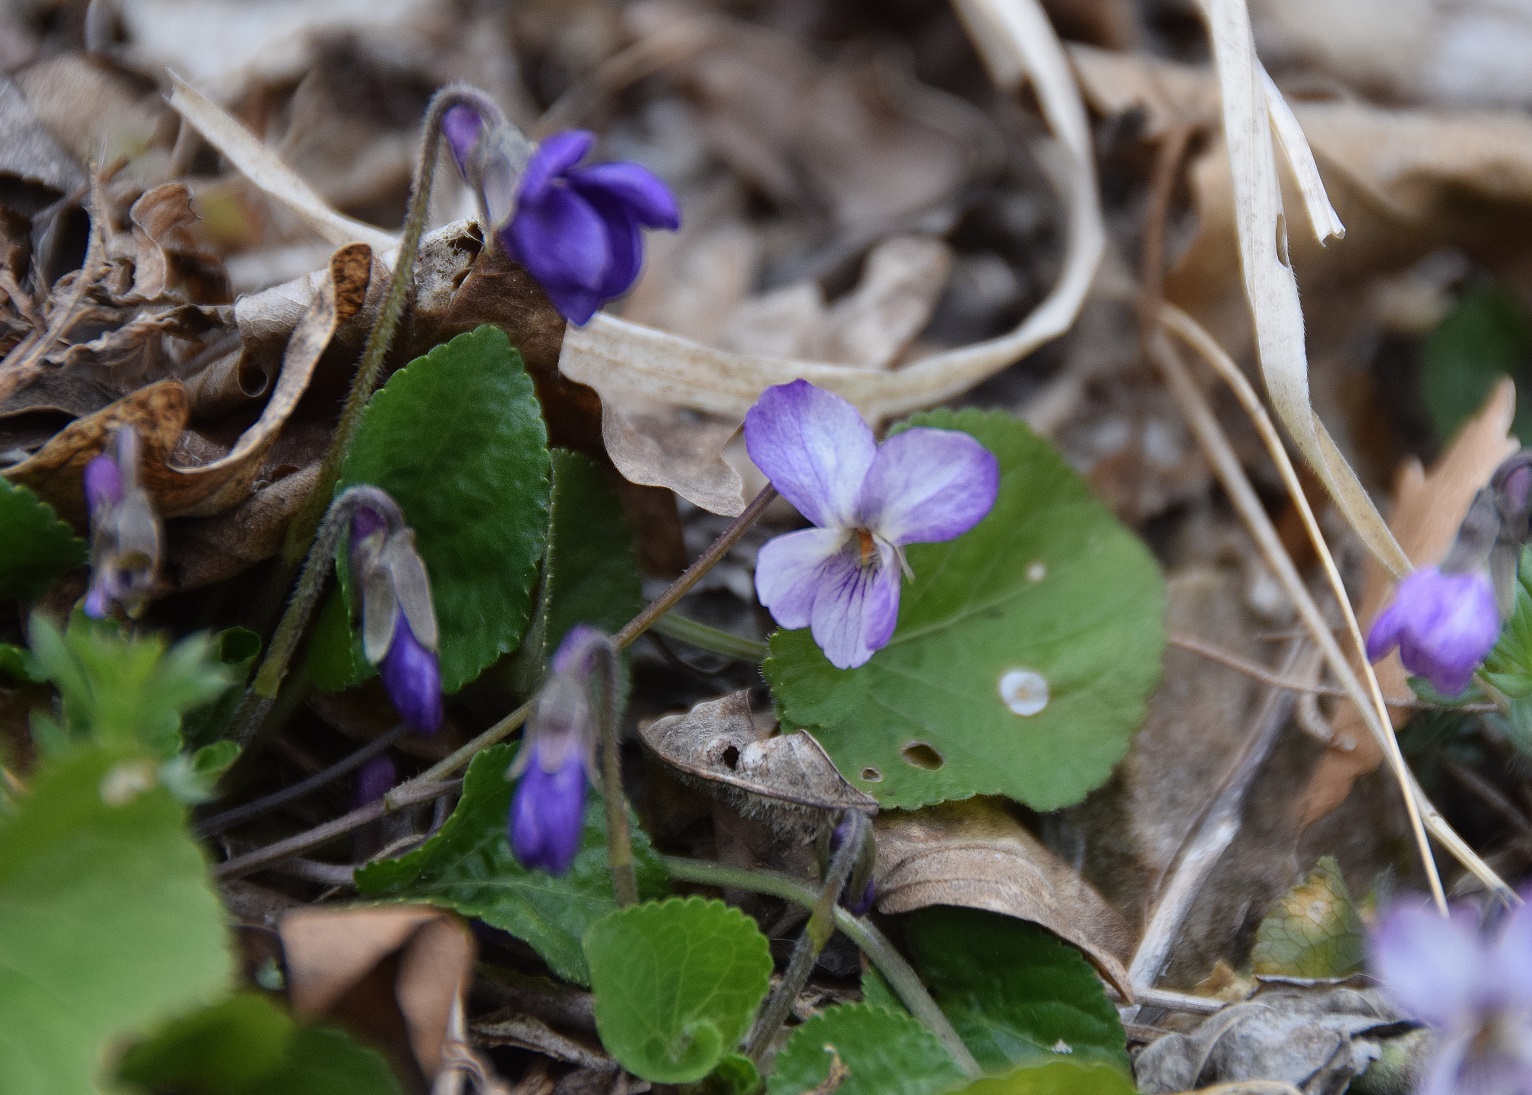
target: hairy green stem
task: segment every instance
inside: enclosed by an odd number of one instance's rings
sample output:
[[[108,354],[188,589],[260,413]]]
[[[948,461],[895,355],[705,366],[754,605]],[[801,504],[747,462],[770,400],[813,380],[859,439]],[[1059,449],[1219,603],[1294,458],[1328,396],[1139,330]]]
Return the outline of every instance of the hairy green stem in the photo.
[[[596,676],[600,698],[601,765],[609,860],[616,905],[623,907],[637,903],[638,894],[632,846],[627,817],[627,805],[622,782],[620,748],[620,670],[617,647],[603,636],[596,651]]]
[[[740,662],[758,664],[766,659],[770,650],[766,643],[745,638],[705,624],[672,610],[655,621],[651,629],[667,637]]]
[[[880,931],[868,920],[853,916],[846,910],[837,906],[833,910],[836,927],[856,944],[879,971],[912,1014],[936,1034],[951,1054],[961,1070],[973,1078],[982,1075],[982,1070],[947,1018],[931,997],[915,972]],[[666,856],[661,859],[673,880],[745,890],[789,900],[812,910],[818,900],[819,892],[801,882],[773,872],[753,870],[680,857]]]
[[[789,1015],[793,1004],[806,982],[818,958],[834,933],[836,907],[860,852],[867,828],[867,817],[856,811],[847,811],[846,816],[851,828],[832,858],[822,887],[812,907],[811,914],[796,944],[787,969],[758,1017],[746,1043],[745,1052],[758,1067],[763,1067],[772,1040]]]

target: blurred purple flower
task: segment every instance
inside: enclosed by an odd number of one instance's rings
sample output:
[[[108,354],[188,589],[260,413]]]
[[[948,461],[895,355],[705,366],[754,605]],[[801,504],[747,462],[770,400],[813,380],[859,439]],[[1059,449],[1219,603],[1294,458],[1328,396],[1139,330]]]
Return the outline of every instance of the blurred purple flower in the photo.
[[[817,527],[774,538],[761,549],[756,568],[756,593],[780,626],[792,629],[807,627],[829,661],[841,670],[862,666],[891,639],[897,620],[905,544],[952,540],[980,523],[996,502],[1000,469],[994,456],[970,435],[955,431],[916,427],[892,436],[879,445],[868,425],[849,401],[802,380],[767,389],[745,417],[744,430],[748,454],[779,492]]]
[[[88,616],[101,620],[119,610],[132,617],[142,609],[152,586],[160,555],[160,527],[150,498],[138,483],[139,453],[136,433],[132,426],[124,426],[115,433],[109,450],[89,460],[82,477],[91,530],[91,575],[83,608]]]
[[[360,592],[363,650],[368,662],[377,666],[381,680],[398,714],[409,727],[423,733],[434,733],[441,725],[443,715],[437,646],[438,630],[427,572],[414,544],[414,537],[397,505],[383,491],[368,487],[377,496],[359,505],[351,516],[351,575]]]
[[[527,724],[526,741],[508,775],[520,778],[513,796],[508,821],[508,837],[515,856],[525,866],[559,876],[567,872],[580,849],[588,776],[592,772],[596,729],[591,703],[593,644],[608,641],[598,630],[581,624],[565,635],[551,661],[552,673],[538,695]]]
[[[358,771],[355,780],[353,808],[359,808],[380,799],[398,783],[397,770],[394,761],[385,753],[368,760]]]
[[[1406,576],[1399,584],[1393,600],[1376,619],[1366,640],[1368,657],[1376,662],[1398,645],[1402,662],[1408,670],[1427,679],[1443,695],[1458,695],[1468,686],[1473,674],[1494,645],[1500,630],[1500,618],[1492,584],[1483,572],[1445,573],[1436,567],[1423,567]]]
[[[1484,938],[1476,929],[1474,911],[1464,907],[1455,908],[1450,919],[1443,919],[1434,909],[1418,904],[1398,904],[1388,911],[1371,939],[1369,966],[1389,996],[1403,1011],[1437,1029],[1441,1036],[1417,1095],[1532,1095],[1532,909],[1523,904],[1507,916],[1495,941]]]
[[[858,851],[858,859],[839,898],[839,903],[854,916],[861,917],[871,910],[876,898],[876,887],[874,875],[875,857],[873,838],[870,829],[864,835],[862,846]],[[852,818],[844,816],[832,829],[829,840],[828,854],[832,859],[853,829]]]

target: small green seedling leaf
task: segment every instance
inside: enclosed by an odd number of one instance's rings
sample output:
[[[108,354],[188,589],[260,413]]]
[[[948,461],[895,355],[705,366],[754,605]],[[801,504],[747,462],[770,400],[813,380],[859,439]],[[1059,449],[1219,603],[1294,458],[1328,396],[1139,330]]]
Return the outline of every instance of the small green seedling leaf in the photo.
[[[896,633],[890,644],[860,668],[841,672],[828,663],[806,630],[775,633],[765,671],[788,728],[810,728],[849,781],[887,806],[906,808],[981,794],[1004,794],[1043,811],[1073,804],[1105,781],[1125,752],[1161,670],[1164,584],[1152,556],[1045,442],[1008,414],[971,411],[918,414],[907,424],[968,431],[997,456],[1002,474],[997,504],[983,523],[953,542],[910,546],[907,557],[915,578],[904,585]]]
[[[336,491],[364,482],[385,489],[403,509],[429,573],[440,632],[440,666],[443,691],[455,692],[521,643],[532,611],[531,596],[548,531],[550,457],[546,429],[532,382],[503,331],[487,325],[460,335],[399,370],[373,398],[361,418]],[[318,686],[333,691],[352,686],[371,673],[350,626],[342,588],[320,612],[311,646],[310,670]]]
[[[30,599],[44,590],[61,574],[84,563],[87,557],[87,546],[56,514],[52,507],[37,497],[31,490],[0,477],[0,601]]]
[[[1344,978],[1362,969],[1364,957],[1365,928],[1334,857],[1322,857],[1303,882],[1288,892],[1259,926],[1252,955],[1253,972],[1258,975],[1309,978]]]
[[[120,1069],[120,1079],[155,1091],[172,1090],[185,1095],[399,1095],[401,1089],[382,1057],[338,1030],[299,1025],[270,1001],[253,993],[242,993],[172,1023],[125,1054]]]
[[[1067,1054],[1074,1061],[1100,1061],[1125,1072],[1129,1069],[1125,1034],[1117,1013],[1089,962],[1076,950],[1039,926],[991,912],[965,908],[934,906],[907,916],[906,939],[913,961],[934,998],[980,1064],[994,1073],[1015,1065],[1035,1065]]]
[[[154,786],[154,762],[115,750],[88,748],[41,769],[15,815],[0,822],[0,1091],[45,1095],[75,1095],[98,1090],[104,1052],[122,1037],[135,1034],[222,993],[234,974],[222,909],[209,881],[203,854],[185,830],[183,807],[163,788]]]
[[[938,1095],[961,1084],[963,1076],[938,1038],[910,1015],[865,1004],[832,1007],[796,1028],[775,1061],[775,1070],[768,1082],[768,1095],[792,1095],[829,1090],[839,1095]],[[834,1087],[832,1072],[841,1077]]]
[[[1050,1063],[1021,1068],[1004,1075],[982,1079],[958,1090],[954,1095],[1135,1095],[1136,1087],[1123,1073],[1106,1065],[1058,1061]]]
[[[607,914],[586,932],[584,942],[594,993],[597,1028],[604,1046],[629,1072],[656,1083],[679,1084],[699,1081],[735,1050],[765,996],[773,964],[767,940],[742,912],[721,902],[694,897],[639,904]]]
[[[580,941],[589,927],[616,908],[607,856],[604,805],[594,793],[587,802],[581,848],[569,872],[560,878],[521,866],[507,844],[507,819],[514,785],[504,778],[516,748],[501,744],[478,753],[466,773],[461,800],[439,832],[419,848],[399,858],[371,863],[356,873],[357,886],[362,895],[389,900],[426,902],[473,916],[528,942],[563,979],[587,985],[590,975]],[[666,874],[645,834],[630,820],[640,892],[646,897],[665,893]]]

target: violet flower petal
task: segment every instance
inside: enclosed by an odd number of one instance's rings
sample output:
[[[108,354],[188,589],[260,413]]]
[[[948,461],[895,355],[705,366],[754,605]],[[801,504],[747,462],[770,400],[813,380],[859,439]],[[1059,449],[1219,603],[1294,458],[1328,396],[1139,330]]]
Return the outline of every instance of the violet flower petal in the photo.
[[[593,196],[589,199],[606,226],[610,263],[596,291],[605,300],[610,300],[628,291],[636,281],[642,266],[643,250],[642,228],[630,212],[608,199]]]
[[[441,130],[461,176],[467,179],[469,158],[485,126],[485,121],[474,107],[461,101],[448,108],[441,117]]]
[[[1473,1017],[1480,1003],[1480,988],[1486,957],[1471,911],[1455,907],[1449,919],[1444,919],[1432,908],[1418,904],[1396,906],[1387,912],[1370,941],[1369,967],[1391,999],[1408,1014],[1442,1030],[1454,1030]]]
[[[596,643],[606,638],[603,632],[592,625],[581,623],[573,626],[564,635],[550,660],[552,672],[559,674],[576,673],[587,673],[591,671],[590,656]]]
[[[648,227],[675,230],[680,227],[681,217],[679,206],[673,194],[663,181],[646,168],[631,162],[614,162],[594,165],[569,172],[570,184],[593,201],[600,195],[619,204],[631,212],[639,223]]]
[[[552,295],[555,290],[565,287],[589,290],[597,290],[610,264],[611,254],[608,229],[605,222],[590,203],[566,188],[552,187],[534,199],[524,198],[507,231],[513,254]]]
[[[1522,890],[1523,903],[1507,913],[1501,925],[1499,937],[1492,949],[1488,969],[1495,971],[1494,995],[1498,1006],[1526,1011],[1532,1017],[1532,908],[1525,903],[1532,895],[1532,889]]]
[[[1393,601],[1372,626],[1368,642],[1369,658],[1382,657],[1397,643],[1402,663],[1412,672],[1427,678],[1438,691],[1452,696],[1464,691],[1476,669],[1493,646],[1501,629],[1498,608],[1490,581],[1483,573],[1443,573],[1435,567],[1424,567],[1401,580]]]
[[[522,176],[519,193],[521,201],[537,201],[557,177],[567,171],[585,157],[595,143],[595,134],[586,130],[568,130],[553,134],[541,142],[529,160]]]
[[[353,800],[353,808],[359,808],[380,799],[398,783],[397,768],[390,756],[384,753],[367,761],[357,772]]]
[[[876,559],[863,566],[855,544],[828,560],[820,574],[810,620],[812,637],[831,664],[843,670],[862,666],[891,639],[897,622],[902,574],[893,546],[878,542]]]
[[[92,458],[86,465],[83,475],[83,489],[89,513],[93,518],[102,505],[117,505],[123,500],[124,487],[120,468],[111,456],[103,453]]]
[[[915,427],[888,438],[880,447],[863,484],[858,506],[861,525],[895,545],[953,540],[971,529],[987,515],[997,499],[1000,473],[997,458],[966,432]]]
[[[586,792],[586,775],[577,750],[569,750],[554,771],[546,769],[539,751],[534,753],[514,792],[508,821],[509,839],[516,858],[525,866],[560,876],[568,871],[580,848]]]
[[[768,388],[744,417],[744,435],[749,456],[777,490],[811,522],[822,527],[843,529],[855,526],[857,501],[864,480],[877,454],[877,446],[872,431],[852,404],[841,397],[802,380]]]
[[[379,666],[379,675],[392,703],[404,722],[418,732],[429,734],[438,730],[442,721],[442,701],[438,656],[417,641],[404,614],[396,613],[396,625],[393,640]]]
[[[763,545],[758,554],[755,575],[756,592],[760,601],[780,626],[790,629],[809,627],[814,600],[822,585],[823,571],[827,563],[838,555],[846,544],[847,533],[840,530],[814,528],[782,535]]]

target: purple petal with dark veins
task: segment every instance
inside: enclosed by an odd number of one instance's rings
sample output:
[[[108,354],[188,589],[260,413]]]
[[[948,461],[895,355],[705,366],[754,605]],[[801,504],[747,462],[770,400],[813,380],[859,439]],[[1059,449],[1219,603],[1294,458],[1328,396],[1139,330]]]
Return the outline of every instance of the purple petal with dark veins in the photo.
[[[584,158],[595,142],[595,134],[585,130],[566,130],[552,135],[541,142],[529,161],[522,176],[519,192],[520,201],[538,201],[556,177],[563,174]]]
[[[811,522],[822,527],[844,529],[855,527],[857,501],[865,478],[878,450],[873,433],[854,406],[841,397],[802,380],[768,388],[744,417],[746,447],[753,462],[770,480],[775,488]]]
[[[540,750],[534,753],[514,792],[508,820],[509,840],[516,858],[525,866],[560,876],[568,871],[580,848],[586,792],[586,777],[578,749],[565,751],[557,766],[551,771],[545,768]]]
[[[394,637],[379,667],[379,675],[392,703],[403,721],[414,730],[428,734],[438,731],[442,721],[442,700],[438,658],[435,653],[423,647],[416,639],[404,614],[400,611],[396,616]]]
[[[755,575],[755,585],[759,600],[780,626],[790,629],[809,627],[814,599],[822,584],[824,567],[845,547],[848,534],[839,530],[814,528],[786,534],[775,538],[763,546],[758,553]]]
[[[597,193],[623,206],[642,224],[649,227],[674,230],[679,228],[681,219],[680,209],[674,195],[663,181],[646,168],[632,162],[614,162],[594,165],[569,172],[569,179],[572,186],[594,200]]]
[[[822,571],[811,612],[810,628],[813,638],[831,664],[841,669],[853,669],[864,664],[891,639],[897,622],[902,574],[894,549],[879,541],[876,557],[863,566],[856,549],[843,551],[828,562]]]
[[[896,545],[952,540],[972,528],[989,513],[997,497],[1000,473],[997,458],[973,437],[958,431],[916,427],[894,435],[882,443],[864,481],[858,506],[861,526]]]

